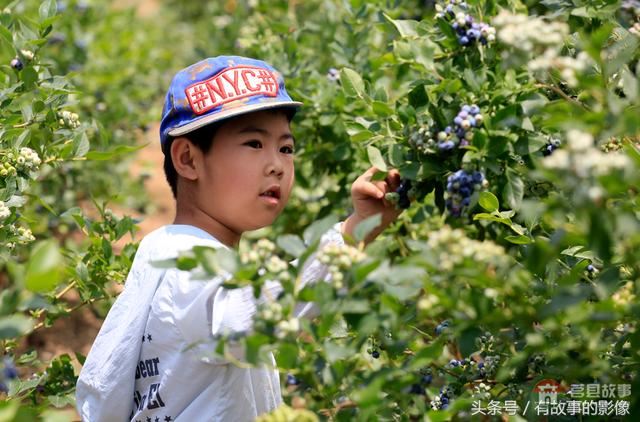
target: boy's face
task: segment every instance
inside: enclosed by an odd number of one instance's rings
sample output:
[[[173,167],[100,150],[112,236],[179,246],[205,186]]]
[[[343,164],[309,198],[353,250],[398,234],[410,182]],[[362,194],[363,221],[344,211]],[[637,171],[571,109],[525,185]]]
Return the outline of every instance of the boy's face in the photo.
[[[280,213],[287,203],[294,181],[294,139],[290,131],[289,122],[284,112],[273,111],[260,111],[239,116],[221,125],[215,134],[212,146],[208,153],[203,157],[204,165],[200,170],[197,194],[201,208],[209,217],[238,234],[270,225]]]

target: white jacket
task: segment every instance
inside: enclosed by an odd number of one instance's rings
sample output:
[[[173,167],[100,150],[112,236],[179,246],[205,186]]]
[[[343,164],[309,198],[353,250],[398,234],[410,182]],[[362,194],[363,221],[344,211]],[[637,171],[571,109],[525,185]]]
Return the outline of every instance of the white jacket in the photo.
[[[221,276],[206,281],[195,280],[191,272],[153,267],[150,262],[175,257],[179,252],[188,250],[197,245],[217,247],[226,247],[206,232],[196,227],[187,225],[167,225],[149,234],[141,241],[123,291],[116,300],[106,318],[79,375],[76,392],[77,410],[84,422],[107,422],[138,421],[142,422],[199,421],[250,421],[260,414],[273,410],[281,403],[280,382],[273,358],[274,367],[243,368],[214,356],[214,336],[226,332],[245,332],[251,329],[256,303],[251,287],[229,290],[220,287]],[[312,258],[305,265],[301,280],[305,283],[328,278],[326,267]],[[322,237],[320,246],[343,242],[339,223]],[[295,314],[300,317],[309,316],[316,311],[312,304],[299,304]],[[266,284],[263,297],[275,295],[283,288],[276,281]],[[242,350],[235,350],[236,358],[242,359]]]

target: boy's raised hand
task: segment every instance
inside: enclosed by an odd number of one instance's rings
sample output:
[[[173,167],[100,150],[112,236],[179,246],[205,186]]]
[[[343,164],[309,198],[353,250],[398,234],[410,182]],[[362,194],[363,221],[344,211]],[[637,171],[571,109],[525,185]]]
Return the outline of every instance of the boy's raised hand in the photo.
[[[400,186],[400,175],[398,171],[394,169],[390,170],[384,180],[376,181],[372,181],[372,177],[379,171],[376,167],[371,167],[354,181],[351,190],[351,195],[354,208],[353,214],[349,216],[343,225],[342,232],[353,237],[354,229],[359,223],[367,218],[377,214],[381,214],[381,223],[373,231],[369,233],[365,239],[365,243],[369,243],[375,239],[387,226],[397,218],[403,209],[397,209],[394,204],[384,199],[386,193],[393,192]]]

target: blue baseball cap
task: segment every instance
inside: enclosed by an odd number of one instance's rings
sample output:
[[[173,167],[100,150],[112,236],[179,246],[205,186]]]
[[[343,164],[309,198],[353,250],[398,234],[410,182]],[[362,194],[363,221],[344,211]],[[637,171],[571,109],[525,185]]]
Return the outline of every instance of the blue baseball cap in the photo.
[[[207,58],[180,71],[174,76],[166,96],[160,128],[160,138],[162,146],[171,138],[186,134],[209,124],[235,116],[261,110],[276,108],[289,108],[295,112],[303,103],[292,100],[286,91],[282,75],[274,68],[263,61],[237,56],[219,56],[214,58]]]

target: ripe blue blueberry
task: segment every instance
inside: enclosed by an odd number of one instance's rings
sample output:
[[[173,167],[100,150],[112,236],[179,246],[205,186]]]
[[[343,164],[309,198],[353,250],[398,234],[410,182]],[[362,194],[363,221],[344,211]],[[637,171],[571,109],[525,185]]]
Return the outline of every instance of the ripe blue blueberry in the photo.
[[[375,350],[371,353],[371,354],[374,359],[378,359],[380,356],[380,355],[379,351]]]
[[[291,374],[287,374],[286,380],[286,384],[289,385],[298,385],[299,383],[299,382],[295,376]]]
[[[421,380],[424,385],[428,385],[431,384],[433,378],[431,374],[427,374],[427,375],[422,376]]]
[[[18,374],[17,370],[13,363],[5,361],[4,376],[5,378],[9,379],[13,379],[17,378]]]
[[[401,180],[400,186],[395,191],[399,196],[398,201],[398,205],[401,209],[405,209],[409,208],[410,204],[410,200],[408,194],[412,186],[411,181],[412,180],[406,179]]]
[[[12,60],[11,59],[10,65],[12,68],[19,71],[23,69],[24,66],[22,62],[19,58],[18,59],[17,57]]]
[[[412,384],[409,393],[410,391],[410,394],[422,395],[425,394],[425,389],[419,384]]]

